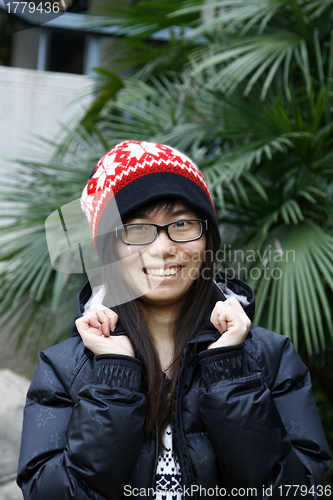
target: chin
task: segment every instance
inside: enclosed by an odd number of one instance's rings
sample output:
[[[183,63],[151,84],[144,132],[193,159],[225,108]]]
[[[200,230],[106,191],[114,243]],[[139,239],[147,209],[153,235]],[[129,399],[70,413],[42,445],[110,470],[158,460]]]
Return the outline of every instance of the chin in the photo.
[[[165,302],[167,303],[171,301],[171,302],[179,299],[185,294],[181,292],[175,293],[174,291],[159,289],[159,287],[156,288],[146,293],[142,294],[142,299],[146,301],[157,302]]]

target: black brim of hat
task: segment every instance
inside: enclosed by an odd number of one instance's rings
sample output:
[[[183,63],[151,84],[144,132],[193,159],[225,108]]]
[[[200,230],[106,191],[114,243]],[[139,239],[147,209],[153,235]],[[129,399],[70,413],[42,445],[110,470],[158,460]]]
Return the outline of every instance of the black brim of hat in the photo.
[[[119,213],[115,213],[114,204],[109,203],[104,210],[99,223],[96,244],[98,253],[102,258],[103,254],[103,248],[106,235],[114,231],[119,222],[119,214],[123,222],[130,216],[135,216],[135,213],[143,206],[152,201],[170,197],[175,197],[183,200],[193,208],[194,212],[208,220],[209,227],[215,234],[219,246],[220,242],[220,236],[215,212],[208,196],[200,185],[186,177],[181,175],[169,172],[162,172],[151,175],[148,174],[137,179],[125,186],[116,193],[115,198]]]

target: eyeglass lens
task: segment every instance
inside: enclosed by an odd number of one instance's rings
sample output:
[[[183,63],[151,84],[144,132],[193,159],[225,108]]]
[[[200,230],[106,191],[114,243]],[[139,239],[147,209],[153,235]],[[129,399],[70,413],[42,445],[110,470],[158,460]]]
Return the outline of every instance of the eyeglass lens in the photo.
[[[122,228],[122,238],[125,243],[132,244],[148,244],[154,241],[157,230],[154,225],[146,224],[128,224]],[[172,223],[168,227],[168,233],[170,238],[175,241],[189,241],[194,240],[200,237],[202,233],[202,226],[200,221],[188,220],[183,220]]]

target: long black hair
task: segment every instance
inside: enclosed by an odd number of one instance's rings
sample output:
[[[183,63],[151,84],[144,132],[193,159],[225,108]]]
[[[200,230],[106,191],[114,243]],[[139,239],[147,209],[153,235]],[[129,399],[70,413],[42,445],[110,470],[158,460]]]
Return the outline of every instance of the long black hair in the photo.
[[[144,385],[148,403],[145,425],[146,438],[152,435],[157,424],[160,436],[162,436],[168,424],[172,422],[173,406],[177,377],[180,369],[184,350],[187,342],[196,336],[202,323],[211,298],[214,274],[214,250],[217,246],[216,237],[209,227],[206,236],[206,249],[200,271],[184,298],[173,323],[174,347],[174,357],[172,365],[172,378],[170,384],[166,385],[159,358],[152,336],[145,321],[140,298],[136,298],[116,306],[112,306],[114,297],[117,291],[110,285],[109,266],[104,266],[103,276],[107,294],[104,300],[104,305],[113,309],[118,315],[121,324],[133,345],[136,357],[142,361],[144,368]],[[141,208],[140,212],[157,212],[163,209],[172,210],[178,199],[172,198],[151,202]],[[110,241],[104,242],[110,249],[110,243],[114,247]],[[195,208],[189,207],[200,217]],[[131,293],[129,288],[126,293]]]

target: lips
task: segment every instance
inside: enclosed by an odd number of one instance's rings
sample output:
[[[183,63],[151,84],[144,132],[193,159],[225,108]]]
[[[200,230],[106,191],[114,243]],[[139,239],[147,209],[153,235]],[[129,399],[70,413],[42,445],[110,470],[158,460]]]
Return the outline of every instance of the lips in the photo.
[[[153,276],[163,277],[168,276],[173,276],[175,275],[185,267],[183,265],[179,265],[177,266],[172,266],[165,268],[143,268],[143,272],[146,274]]]

